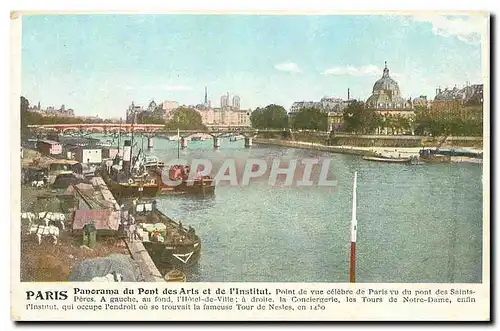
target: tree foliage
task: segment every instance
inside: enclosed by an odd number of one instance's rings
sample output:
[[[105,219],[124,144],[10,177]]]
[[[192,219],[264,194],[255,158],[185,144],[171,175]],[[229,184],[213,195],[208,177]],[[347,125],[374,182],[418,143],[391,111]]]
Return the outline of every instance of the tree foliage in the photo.
[[[412,130],[412,121],[410,118],[397,114],[393,115],[389,114],[381,114],[375,109],[365,108],[363,103],[355,101],[347,106],[344,111],[344,126],[346,131],[358,134],[374,134],[385,129],[387,129],[389,133],[399,134],[408,132]]]
[[[152,112],[154,113],[147,112],[145,111],[137,113],[136,117],[137,123],[142,124],[165,124],[165,120],[163,118],[163,109],[159,106]]]
[[[471,106],[463,105],[456,109],[446,109],[446,107],[440,107],[440,109],[432,108],[420,108],[416,110],[416,115],[415,124],[417,134],[429,134],[435,136],[445,136],[449,135],[456,136],[482,136],[483,132],[483,110],[482,105],[477,105]]]
[[[21,134],[23,135],[27,134],[29,130],[28,130],[27,126],[30,125],[63,124],[76,124],[89,123],[102,122],[102,119],[93,119],[74,117],[49,116],[45,116],[39,113],[35,112],[29,110],[29,100],[22,95],[20,98],[20,112],[21,130]]]
[[[165,124],[168,129],[193,130],[200,130],[204,131],[208,128],[202,123],[202,118],[199,112],[191,108],[185,107],[180,107],[171,113],[171,119]]]
[[[328,114],[316,108],[301,108],[295,115],[293,119],[292,127],[295,129],[318,130],[325,131],[327,130],[328,122]]]
[[[258,108],[253,111],[250,118],[253,127],[257,129],[282,129],[288,127],[288,116],[285,109],[281,106],[273,104],[271,104],[263,108]]]
[[[363,126],[363,113],[365,110],[363,102],[353,101],[344,109],[343,115],[344,123],[344,127],[345,131],[355,133],[361,133]]]

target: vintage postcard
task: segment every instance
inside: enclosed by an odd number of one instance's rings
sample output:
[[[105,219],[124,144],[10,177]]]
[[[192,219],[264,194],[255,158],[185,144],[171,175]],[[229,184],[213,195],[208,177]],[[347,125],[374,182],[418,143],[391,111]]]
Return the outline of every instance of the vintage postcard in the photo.
[[[490,155],[489,14],[484,12],[392,12],[384,13],[210,12],[92,13],[11,12],[12,127],[19,128],[12,140],[12,263],[11,316],[16,321],[118,320],[213,321],[396,321],[400,320],[483,321],[490,320]]]

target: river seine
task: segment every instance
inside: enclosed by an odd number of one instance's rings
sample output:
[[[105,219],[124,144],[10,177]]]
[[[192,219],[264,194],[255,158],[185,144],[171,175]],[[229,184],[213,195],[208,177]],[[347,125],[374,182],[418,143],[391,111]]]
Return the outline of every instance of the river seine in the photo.
[[[223,139],[219,150],[212,150],[212,139],[204,141],[190,141],[188,148],[180,153],[182,159],[203,158],[213,161],[215,168],[228,158],[234,158],[239,169],[248,158],[270,160],[278,157],[286,164],[286,160],[310,158],[331,158],[331,173],[337,182],[334,187],[269,185],[266,177],[250,181],[250,186],[232,186],[222,181],[212,197],[166,196],[158,197],[158,206],[165,213],[185,226],[192,225],[202,240],[202,255],[197,265],[187,272],[188,281],[217,282],[348,282],[351,208],[353,173],[358,172],[358,207],[357,260],[356,281],[366,283],[403,282],[440,282],[473,283],[481,282],[482,268],[482,164],[436,164],[414,165],[385,164],[365,161],[361,157],[300,149],[256,145],[245,149],[243,140],[233,142]],[[154,146],[149,152],[165,162],[177,158],[177,142],[154,137]],[[148,146],[138,138],[138,145]],[[313,171],[313,177],[318,176],[318,171]]]

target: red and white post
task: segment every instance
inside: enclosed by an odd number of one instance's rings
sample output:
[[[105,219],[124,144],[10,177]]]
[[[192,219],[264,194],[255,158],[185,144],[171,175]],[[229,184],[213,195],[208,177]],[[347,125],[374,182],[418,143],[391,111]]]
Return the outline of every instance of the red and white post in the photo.
[[[354,175],[353,189],[352,204],[352,208],[351,231],[351,237],[350,260],[350,282],[355,284],[355,277],[356,255],[356,250],[357,228],[356,210],[357,204],[356,188],[357,186],[357,172],[355,172]]]

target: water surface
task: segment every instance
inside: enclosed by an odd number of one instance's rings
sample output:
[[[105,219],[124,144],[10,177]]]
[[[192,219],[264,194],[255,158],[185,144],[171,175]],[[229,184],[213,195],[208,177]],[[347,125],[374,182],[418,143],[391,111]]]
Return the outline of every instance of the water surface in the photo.
[[[299,149],[256,145],[246,150],[243,141],[232,142],[223,138],[220,150],[212,150],[212,141],[190,142],[187,150],[179,152],[182,159],[201,158],[211,159],[217,168],[226,158],[234,158],[240,170],[248,158],[261,158],[269,161],[278,157],[285,162],[293,158],[331,158],[331,172],[337,181],[336,187],[287,187],[283,185],[270,186],[265,177],[255,180],[247,187],[234,187],[225,182],[218,186],[214,197],[167,196],[158,198],[158,207],[171,217],[195,228],[203,242],[202,255],[197,266],[188,272],[189,281],[216,282],[348,282],[352,185],[354,171],[358,171],[358,207],[357,282],[481,282],[482,263],[482,166],[473,164],[432,164],[416,166],[367,162],[360,157]],[[155,137],[151,153],[166,161],[177,157],[177,143]]]

